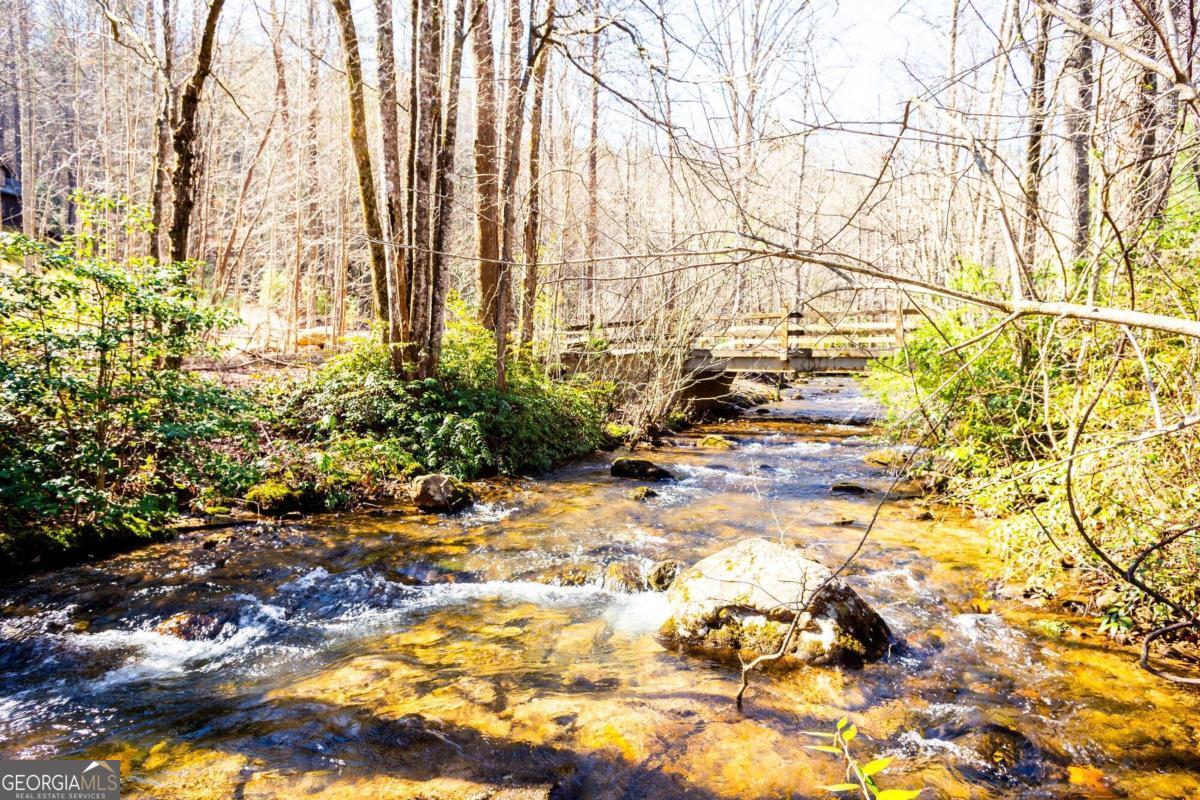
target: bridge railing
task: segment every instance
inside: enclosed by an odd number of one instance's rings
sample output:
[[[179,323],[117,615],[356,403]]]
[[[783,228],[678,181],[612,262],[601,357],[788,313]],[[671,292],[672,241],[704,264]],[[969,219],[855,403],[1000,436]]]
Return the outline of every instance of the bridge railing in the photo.
[[[766,357],[772,354],[784,359],[798,351],[860,352],[870,355],[887,355],[901,347],[906,334],[920,324],[920,317],[917,309],[904,307],[891,310],[847,313],[833,310],[807,309],[803,312],[784,309],[777,312],[756,312],[734,316],[709,318],[699,322],[694,329],[711,332],[694,337],[691,344],[693,350],[711,351],[713,355],[750,355]],[[598,338],[621,349],[636,349],[640,343],[650,344],[655,332],[648,331],[641,320],[619,320],[591,326],[584,324],[564,326],[567,349],[577,349]]]

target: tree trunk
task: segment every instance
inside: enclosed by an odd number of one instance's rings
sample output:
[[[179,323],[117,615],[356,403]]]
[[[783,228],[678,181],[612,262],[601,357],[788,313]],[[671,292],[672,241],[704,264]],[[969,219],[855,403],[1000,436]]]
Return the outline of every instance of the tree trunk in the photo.
[[[1090,161],[1090,128],[1093,103],[1092,48],[1090,37],[1072,32],[1071,45],[1065,66],[1069,79],[1069,85],[1064,120],[1072,167],[1070,196],[1071,240],[1070,260],[1077,261],[1087,258],[1091,224],[1090,190],[1091,186]],[[1091,24],[1092,0],[1077,0],[1075,12],[1086,24]]]
[[[1157,105],[1159,76],[1155,70],[1143,69],[1138,72],[1134,132],[1138,146],[1136,172],[1137,177],[1133,195],[1133,208],[1129,224],[1138,225],[1158,214],[1158,183],[1155,172],[1159,162],[1157,158],[1159,117]],[[1156,14],[1154,19],[1145,19],[1136,3],[1130,2],[1128,12],[1132,22],[1138,30],[1137,48],[1151,58],[1157,58],[1158,42],[1154,25],[1161,22],[1160,15]]]
[[[1040,223],[1040,190],[1044,161],[1044,145],[1046,118],[1046,79],[1051,15],[1039,8],[1036,15],[1037,37],[1031,45],[1031,86],[1028,99],[1028,109],[1029,129],[1027,143],[1024,187],[1024,223],[1022,239],[1023,261],[1026,269],[1032,268],[1036,257],[1036,248]],[[1024,296],[1032,296],[1033,287],[1026,285],[1023,292]]]
[[[34,120],[32,75],[29,50],[30,15],[33,8],[18,6],[17,12],[19,76],[19,87],[21,111],[20,118],[20,144],[21,216],[23,233],[30,238],[36,237],[36,202],[37,172],[34,151]]]
[[[217,25],[225,0],[211,0],[204,22],[194,70],[181,96],[178,118],[173,134],[173,150],[175,157],[175,165],[172,177],[173,213],[168,235],[171,262],[187,261],[192,212],[194,208],[197,183],[197,161],[196,148],[198,115],[203,88],[211,70]]]
[[[437,210],[435,218],[431,264],[432,291],[430,304],[429,341],[426,349],[428,362],[421,369],[431,375],[435,372],[439,361],[445,320],[445,304],[449,286],[449,272],[447,268],[445,251],[450,224],[452,220],[454,195],[457,181],[454,167],[464,44],[469,32],[466,19],[467,0],[456,0],[450,55],[446,106],[439,139],[437,170]]]
[[[588,191],[586,226],[584,297],[586,322],[589,328],[595,325],[596,311],[596,294],[594,285],[596,248],[598,241],[598,153],[599,81],[594,78],[599,74],[600,49],[599,20],[599,0],[592,0],[593,30],[591,41],[591,67],[593,78],[591,84],[589,141],[587,157],[586,176]]]
[[[541,205],[541,142],[546,76],[550,59],[550,51],[544,48],[536,60],[533,78],[533,93],[530,126],[529,153],[528,157],[529,173],[528,211],[524,232],[525,270],[520,325],[520,342],[525,345],[532,344],[533,338],[534,314],[538,283],[539,242]],[[555,0],[550,0],[546,17],[546,29],[542,35],[549,37],[554,16]]]
[[[411,257],[405,246],[410,244],[406,230],[401,173],[401,153],[399,140],[398,101],[395,60],[393,9],[391,0],[374,0],[378,31],[377,49],[380,101],[380,123],[382,135],[384,196],[385,196],[388,243],[386,256],[388,265],[387,277],[390,288],[389,309],[390,327],[388,337],[393,346],[392,353],[393,367],[399,371],[410,361],[412,337],[409,315],[409,281],[405,263]]]
[[[162,71],[154,75],[154,89],[158,104],[154,128],[155,148],[152,170],[150,195],[151,213],[150,256],[155,263],[161,262],[161,240],[162,224],[166,211],[165,185],[170,171],[171,137],[175,104],[174,87],[171,77],[174,71],[174,30],[172,6],[169,0],[162,0],[162,38],[163,44]],[[153,19],[152,6],[147,15],[149,19]]]
[[[420,9],[413,33],[419,43],[417,63],[414,67],[417,78],[412,124],[416,132],[412,175],[411,280],[410,315],[414,341],[420,349],[417,359],[420,377],[430,377],[432,365],[429,352],[432,284],[431,278],[434,205],[433,188],[434,168],[437,158],[437,141],[440,124],[440,97],[442,42],[442,0],[419,0],[415,5]]]
[[[494,330],[497,350],[497,385],[502,391],[506,384],[507,342],[516,231],[516,187],[520,161],[520,146],[524,117],[524,99],[527,86],[528,65],[522,63],[520,46],[522,38],[521,0],[508,0],[506,34],[508,49],[506,72],[507,86],[504,110],[504,137],[503,174],[500,186],[501,194],[501,253],[496,290],[496,326]],[[531,22],[534,5],[531,1]]]
[[[366,132],[366,121],[361,60],[356,29],[348,0],[331,0],[339,25],[339,32],[344,54],[348,92],[349,134],[358,178],[360,199],[370,254],[374,317],[382,327],[382,340],[387,344],[390,325],[387,284],[387,261],[383,241],[383,233],[377,204],[371,160]]]
[[[497,111],[491,11],[489,0],[478,0],[473,43],[476,70],[476,126],[474,155],[476,176],[478,257],[478,276],[481,323],[494,332],[498,326],[498,293],[500,276],[499,173],[497,139]]]
[[[289,183],[292,193],[294,219],[292,272],[287,307],[287,329],[285,335],[285,348],[295,348],[298,342],[298,329],[301,268],[301,226],[299,206],[302,192],[299,183],[300,167],[295,145],[285,61],[283,55],[283,39],[285,32],[273,0],[269,6],[272,23],[272,59],[276,74],[275,89],[276,100],[282,124],[282,135],[286,162],[291,166]]]

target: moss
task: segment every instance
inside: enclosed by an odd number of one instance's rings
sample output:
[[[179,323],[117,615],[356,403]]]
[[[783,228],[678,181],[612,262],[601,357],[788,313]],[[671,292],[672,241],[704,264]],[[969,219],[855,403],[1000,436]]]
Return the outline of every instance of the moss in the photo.
[[[333,479],[321,481],[319,485],[307,479],[301,479],[288,473],[264,480],[247,491],[243,499],[251,509],[265,515],[277,516],[290,512],[313,512],[338,510],[347,506],[352,500],[351,486],[346,481]]]
[[[299,493],[277,479],[268,479],[254,486],[247,491],[244,497],[245,501],[262,514],[276,514],[296,509],[299,505],[300,497]]]

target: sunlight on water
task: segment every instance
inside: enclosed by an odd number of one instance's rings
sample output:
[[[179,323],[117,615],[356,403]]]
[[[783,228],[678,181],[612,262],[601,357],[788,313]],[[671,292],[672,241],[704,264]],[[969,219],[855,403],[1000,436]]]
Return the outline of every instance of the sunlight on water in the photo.
[[[1093,636],[1094,622],[1067,617],[1080,635],[1053,640],[1032,626],[1042,612],[993,596],[999,569],[980,524],[943,509],[929,522],[906,519],[903,502],[889,503],[847,579],[886,619],[899,640],[889,658],[858,671],[822,667],[755,677],[745,716],[732,709],[737,669],[668,651],[654,637],[670,612],[664,593],[613,591],[605,572],[645,575],[662,558],[691,563],[745,536],[782,536],[829,565],[855,549],[888,477],[862,460],[875,444],[863,428],[840,423],[877,413],[851,383],[817,379],[765,415],[713,425],[645,454],[681,479],[653,486],[658,496],[638,503],[601,458],[566,467],[540,481],[498,483],[489,502],[450,517],[351,514],[202,535],[27,581],[0,596],[0,755],[102,755],[124,760],[128,797],[529,797],[584,798],[768,798],[821,796],[816,786],[841,780],[835,761],[806,749],[805,729],[824,729],[847,713],[859,724],[863,756],[897,755],[896,784],[926,786],[929,798],[1090,797],[1071,776],[1100,774],[1114,797],[1193,798],[1200,792],[1200,699],[1138,671],[1134,656]],[[192,613],[208,628],[201,638],[185,641],[162,628]],[[690,446],[709,431],[737,443],[726,450]],[[830,494],[836,479],[859,483],[864,496]]]

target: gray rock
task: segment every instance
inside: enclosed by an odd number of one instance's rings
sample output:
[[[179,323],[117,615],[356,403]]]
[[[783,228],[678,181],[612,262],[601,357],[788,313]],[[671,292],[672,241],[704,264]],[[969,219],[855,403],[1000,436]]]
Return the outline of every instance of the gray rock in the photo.
[[[412,482],[408,491],[413,502],[420,510],[438,512],[459,510],[473,503],[473,494],[469,487],[451,476],[443,474],[430,474],[417,477]]]
[[[805,607],[783,658],[774,665],[787,667],[802,664],[841,664],[858,665],[885,655],[892,636],[882,618],[846,584],[832,576],[827,567],[803,557],[795,548],[758,538],[741,541],[706,558],[679,574],[666,594],[673,614],[659,632],[666,645],[724,660],[749,659],[778,651],[800,607]]]

